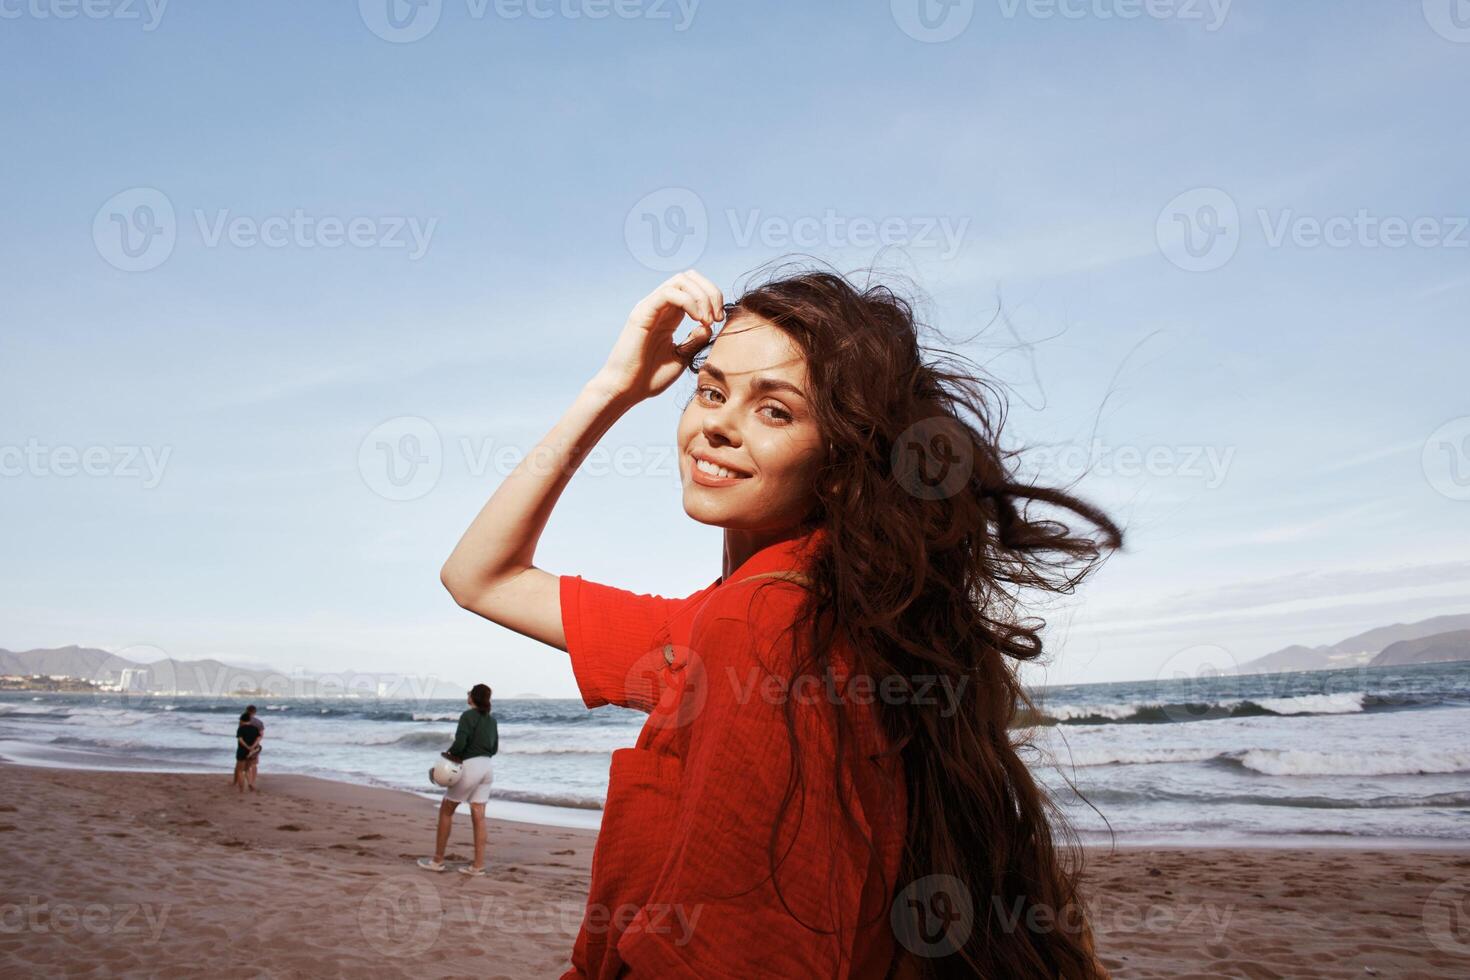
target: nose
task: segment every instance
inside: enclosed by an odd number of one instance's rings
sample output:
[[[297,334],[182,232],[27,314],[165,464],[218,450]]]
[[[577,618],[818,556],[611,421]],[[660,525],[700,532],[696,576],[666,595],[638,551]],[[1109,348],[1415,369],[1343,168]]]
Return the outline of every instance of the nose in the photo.
[[[739,446],[741,441],[738,428],[733,418],[731,403],[727,400],[718,405],[705,408],[701,421],[701,428],[707,443],[711,445],[726,445]]]

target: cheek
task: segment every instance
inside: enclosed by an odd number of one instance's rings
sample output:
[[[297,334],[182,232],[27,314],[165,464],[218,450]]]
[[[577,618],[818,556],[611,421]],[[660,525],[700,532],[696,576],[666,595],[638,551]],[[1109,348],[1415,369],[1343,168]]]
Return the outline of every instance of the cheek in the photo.
[[[682,451],[699,428],[695,406],[691,403],[685,407],[680,416],[676,428],[676,444],[678,449]]]
[[[788,489],[794,493],[801,492],[811,485],[820,460],[817,455],[817,444],[813,439],[795,437],[782,433],[772,433],[750,443],[749,448],[762,476],[781,484],[783,492]]]

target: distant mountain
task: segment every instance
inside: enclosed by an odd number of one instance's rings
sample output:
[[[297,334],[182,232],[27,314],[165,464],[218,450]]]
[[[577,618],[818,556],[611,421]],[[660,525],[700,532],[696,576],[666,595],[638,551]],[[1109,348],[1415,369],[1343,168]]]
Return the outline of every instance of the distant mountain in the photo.
[[[139,693],[218,696],[246,693],[262,696],[334,697],[348,695],[414,700],[419,699],[463,698],[467,686],[429,676],[359,672],[337,674],[285,673],[268,669],[246,668],[212,659],[194,660],[165,659],[146,663],[131,660],[103,650],[73,646],[15,652],[0,649],[0,674],[69,677]]]
[[[1368,665],[1392,644],[1422,639],[1442,633],[1470,629],[1470,614],[1454,614],[1435,617],[1409,624],[1400,623],[1371,629],[1330,645],[1312,647],[1293,645],[1239,665],[1239,673],[1267,673],[1291,671],[1349,668]]]
[[[1371,661],[1370,666],[1397,666],[1470,660],[1470,629],[1449,631],[1411,640],[1403,640],[1389,645]]]
[[[1347,664],[1341,661],[1349,659],[1331,646],[1308,647],[1300,645],[1293,645],[1240,665],[1239,670],[1243,673],[1265,673],[1324,669],[1356,665],[1356,661]]]
[[[1336,644],[1339,649],[1351,649],[1365,652],[1370,651],[1375,655],[1394,643],[1422,638],[1443,632],[1470,629],[1470,614],[1455,614],[1435,617],[1409,624],[1396,624],[1367,631]]]
[[[116,683],[122,669],[143,667],[143,665],[99,649],[72,646],[15,652],[0,649],[0,674],[46,674],[91,680],[101,683]]]

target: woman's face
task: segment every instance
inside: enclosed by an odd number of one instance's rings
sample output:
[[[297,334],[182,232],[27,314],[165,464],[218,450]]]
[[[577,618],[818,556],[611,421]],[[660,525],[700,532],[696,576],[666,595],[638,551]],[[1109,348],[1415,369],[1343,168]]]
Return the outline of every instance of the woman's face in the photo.
[[[793,341],[779,328],[749,313],[735,312],[716,338],[698,375],[696,391],[681,416],[677,433],[684,507],[690,518],[729,529],[762,530],[785,528],[800,522],[813,504],[815,474],[824,461],[824,441],[805,397],[808,386],[805,358]],[[734,474],[718,475],[713,470],[697,472],[699,457],[724,466]]]

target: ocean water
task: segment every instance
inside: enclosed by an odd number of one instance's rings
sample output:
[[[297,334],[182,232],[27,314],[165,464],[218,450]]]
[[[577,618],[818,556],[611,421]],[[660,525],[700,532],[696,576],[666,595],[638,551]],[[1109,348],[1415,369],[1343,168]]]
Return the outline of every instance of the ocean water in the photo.
[[[1269,842],[1273,839],[1467,841],[1470,833],[1470,663],[1056,687],[1035,693],[1040,711],[1024,754],[1083,840],[1156,841],[1190,843]],[[0,692],[0,755],[18,761],[62,766],[231,772],[234,728],[242,703],[209,698]],[[290,772],[438,795],[425,776],[437,753],[449,746],[462,701],[259,700],[268,731],[261,773]],[[493,815],[595,827],[599,821],[611,751],[634,743],[645,715],[611,706],[588,711],[578,699],[496,700],[502,751],[496,756]]]

